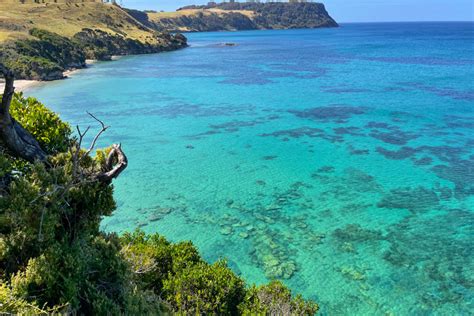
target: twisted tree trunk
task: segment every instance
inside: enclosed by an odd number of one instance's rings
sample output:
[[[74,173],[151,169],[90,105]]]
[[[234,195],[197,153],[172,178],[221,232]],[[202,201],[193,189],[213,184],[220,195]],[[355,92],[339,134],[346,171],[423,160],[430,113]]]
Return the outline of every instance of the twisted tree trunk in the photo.
[[[2,65],[0,63],[0,73],[2,73],[5,79],[5,87],[0,108],[0,135],[3,142],[7,148],[11,151],[13,155],[31,162],[37,161],[46,161],[47,156],[34,137],[17,122],[12,118],[9,111],[15,88],[14,87],[14,76],[12,72]]]
[[[13,156],[32,162],[40,161],[45,162],[48,156],[33,136],[17,122],[11,117],[10,108],[14,93],[14,77],[13,73],[0,63],[0,73],[5,77],[5,88],[0,107],[0,140],[11,152]],[[106,160],[105,171],[90,175],[93,179],[106,184],[110,184],[112,180],[116,178],[125,170],[128,165],[128,159],[122,150],[121,145],[114,144]],[[102,125],[102,130],[95,138],[90,148],[86,153],[87,156],[94,147],[97,140],[102,132],[108,128],[100,121]],[[79,164],[80,157],[76,156],[72,159],[76,159],[75,164]],[[84,135],[81,135],[81,142],[79,142],[79,148],[82,141]],[[77,148],[77,153],[81,149]]]

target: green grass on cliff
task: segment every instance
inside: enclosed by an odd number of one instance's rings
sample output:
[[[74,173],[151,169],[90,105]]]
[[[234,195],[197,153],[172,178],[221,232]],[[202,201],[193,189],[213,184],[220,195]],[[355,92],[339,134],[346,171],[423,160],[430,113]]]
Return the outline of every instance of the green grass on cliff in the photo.
[[[119,34],[127,38],[138,40],[142,42],[156,43],[154,32],[141,24],[118,6],[96,3],[64,4],[31,4],[9,3],[0,1],[0,43],[11,40],[30,38],[29,31],[34,28],[43,29],[70,38],[84,28],[99,29],[114,35]]]

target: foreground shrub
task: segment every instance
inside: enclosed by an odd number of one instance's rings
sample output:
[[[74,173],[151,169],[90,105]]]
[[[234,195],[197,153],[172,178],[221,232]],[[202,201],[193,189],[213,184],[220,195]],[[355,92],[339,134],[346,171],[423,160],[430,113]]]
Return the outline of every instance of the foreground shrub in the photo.
[[[203,262],[188,267],[184,269],[179,273],[169,278],[164,281],[164,291],[167,301],[171,303],[175,311],[182,312],[189,314],[216,314],[223,315],[236,314],[238,310],[238,306],[245,296],[245,289],[244,282],[231,271],[223,261],[219,261],[211,265]]]
[[[240,310],[243,315],[315,315],[320,307],[315,303],[311,301],[306,301],[299,295],[293,298],[290,290],[279,281],[273,281],[269,284],[258,287],[254,286],[248,290],[244,303],[240,306]]]

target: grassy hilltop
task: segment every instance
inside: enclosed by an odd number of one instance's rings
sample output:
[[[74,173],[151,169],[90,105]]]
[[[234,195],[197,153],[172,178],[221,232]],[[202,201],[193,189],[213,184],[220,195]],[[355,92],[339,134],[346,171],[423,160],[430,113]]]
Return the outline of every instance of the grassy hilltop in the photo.
[[[181,35],[172,35],[154,30],[138,21],[119,6],[93,2],[81,3],[72,3],[22,4],[18,2],[0,0],[0,60],[9,68],[13,69],[17,78],[22,79],[53,80],[61,78],[64,70],[84,67],[86,59],[108,60],[113,55],[121,55],[159,52],[178,49],[186,46],[186,38]]]
[[[121,8],[117,6],[91,2],[89,3],[65,4],[20,4],[12,1],[8,2],[0,0],[0,42],[11,40],[30,38],[29,31],[34,28],[43,29],[70,38],[85,28],[98,29],[113,34],[119,34],[125,37],[143,42],[158,43],[160,39],[154,36],[154,31],[143,25],[132,17],[125,11]]]

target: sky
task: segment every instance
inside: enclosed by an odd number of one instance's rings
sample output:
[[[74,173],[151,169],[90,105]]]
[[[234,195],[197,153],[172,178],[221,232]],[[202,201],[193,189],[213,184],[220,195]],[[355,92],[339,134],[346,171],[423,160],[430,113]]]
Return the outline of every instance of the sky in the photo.
[[[378,22],[401,21],[474,21],[474,0],[317,0],[324,3],[331,16],[339,22]],[[205,4],[210,0],[122,0],[125,7],[140,9],[145,9],[173,11],[182,6],[193,4]]]

